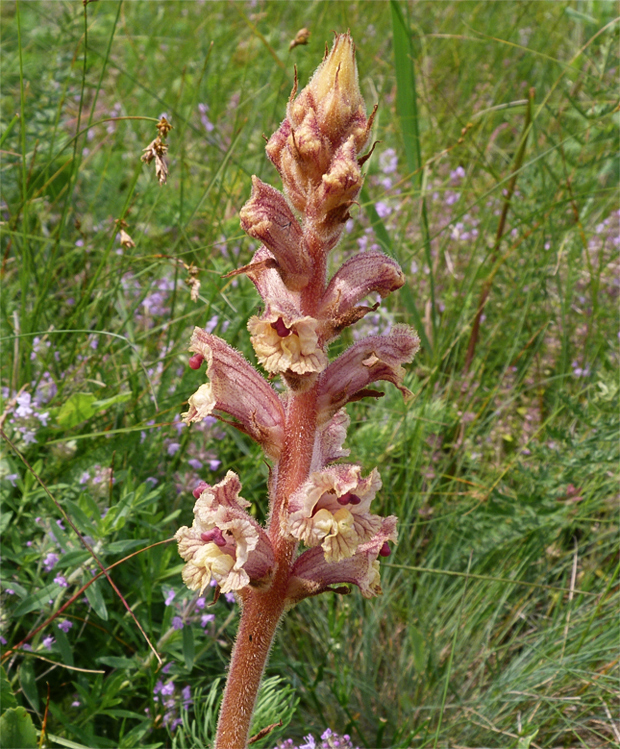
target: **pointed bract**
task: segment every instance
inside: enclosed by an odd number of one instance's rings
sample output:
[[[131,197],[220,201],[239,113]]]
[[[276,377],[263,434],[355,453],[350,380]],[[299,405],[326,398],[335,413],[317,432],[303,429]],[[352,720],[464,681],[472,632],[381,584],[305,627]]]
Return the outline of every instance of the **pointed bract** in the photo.
[[[316,595],[344,584],[353,584],[358,586],[363,596],[369,598],[382,594],[378,558],[386,547],[387,542],[397,542],[396,524],[398,519],[394,516],[381,519],[381,525],[373,537],[365,543],[360,545],[353,556],[336,562],[327,561],[320,547],[309,549],[299,556],[293,567],[287,592],[287,603],[290,608],[305,598]]]
[[[232,424],[261,444],[267,456],[275,458],[279,457],[284,437],[284,410],[279,397],[273,389],[242,355],[221,339],[198,328],[194,328],[189,350],[206,358],[209,383],[202,385],[189,400],[189,410],[181,416],[187,424],[201,420],[217,411],[227,413],[237,421]]]
[[[405,278],[397,262],[378,251],[370,250],[358,254],[347,260],[332,278],[322,298],[318,316],[322,322],[323,337],[328,340],[336,336],[346,327],[354,323],[374,308],[370,307],[356,307],[357,303],[373,292],[383,297],[403,286]]]
[[[310,279],[311,267],[310,258],[305,246],[302,230],[297,219],[292,212],[282,194],[253,175],[253,185],[251,198],[240,211],[241,226],[251,237],[259,239],[268,249],[276,260],[278,271],[285,285],[292,290],[299,290],[305,287]]]
[[[320,423],[332,417],[335,412],[347,403],[369,394],[376,394],[376,391],[365,392],[367,386],[380,380],[388,381],[397,386],[406,398],[412,394],[402,383],[405,371],[400,364],[412,361],[420,346],[419,337],[413,329],[404,325],[397,325],[387,336],[371,336],[355,344],[349,348],[327,367],[320,377],[318,402]]]

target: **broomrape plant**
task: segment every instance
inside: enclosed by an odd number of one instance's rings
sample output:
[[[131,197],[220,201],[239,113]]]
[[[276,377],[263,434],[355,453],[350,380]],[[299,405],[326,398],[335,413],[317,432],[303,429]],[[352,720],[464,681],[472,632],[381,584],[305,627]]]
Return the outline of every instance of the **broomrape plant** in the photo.
[[[232,470],[214,487],[203,482],[195,489],[194,524],[175,533],[180,555],[184,558],[183,579],[190,589],[203,592],[213,578],[221,592],[234,592],[243,609],[220,713],[215,749],[241,749],[246,746],[258,689],[279,620],[286,611],[304,599],[326,592],[346,593],[352,583],[368,598],[381,594],[378,558],[390,555],[389,542],[397,542],[396,516],[384,518],[371,513],[371,504],[382,484],[376,468],[366,477],[357,464],[335,462],[350,455],[343,447],[349,420],[344,408],[348,402],[383,394],[369,386],[380,379],[393,383],[408,398],[402,364],[411,361],[419,348],[419,338],[412,328],[399,324],[386,336],[370,336],[356,343],[330,363],[326,349],[341,332],[376,308],[358,304],[371,293],[384,297],[405,283],[399,264],[377,250],[368,250],[348,259],[330,280],[326,279],[328,254],[337,244],[363,182],[361,167],[370,154],[360,155],[368,145],[374,112],[368,118],[357,80],[354,43],[348,33],[339,35],[307,86],[297,95],[297,78],[287,108],[287,116],[268,142],[265,150],[282,178],[284,194],[253,176],[252,195],[239,214],[244,232],[263,243],[249,264],[228,275],[245,274],[253,282],[264,303],[263,315],[250,317],[248,328],[257,359],[271,377],[280,374],[285,386],[281,394],[225,341],[196,327],[192,336],[190,367],[198,369],[206,362],[207,381],[189,399],[189,409],[182,417],[188,425],[214,415],[258,441],[270,463],[268,524],[264,529],[246,510],[251,504],[240,496],[243,485]]]

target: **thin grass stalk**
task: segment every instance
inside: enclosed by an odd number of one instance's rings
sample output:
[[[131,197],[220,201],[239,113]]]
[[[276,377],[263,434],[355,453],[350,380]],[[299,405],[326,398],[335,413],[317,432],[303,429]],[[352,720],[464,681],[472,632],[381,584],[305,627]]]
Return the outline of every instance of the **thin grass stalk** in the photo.
[[[532,87],[529,92],[528,105],[526,109],[526,114],[519,146],[504,200],[496,234],[495,242],[490,255],[491,266],[495,264],[500,244],[503,237],[508,213],[514,194],[518,177],[522,166],[529,134],[531,129],[532,105],[534,98],[534,90]],[[482,315],[491,289],[494,273],[492,272],[485,282],[482,288],[465,358],[464,372],[468,374],[475,353]]]

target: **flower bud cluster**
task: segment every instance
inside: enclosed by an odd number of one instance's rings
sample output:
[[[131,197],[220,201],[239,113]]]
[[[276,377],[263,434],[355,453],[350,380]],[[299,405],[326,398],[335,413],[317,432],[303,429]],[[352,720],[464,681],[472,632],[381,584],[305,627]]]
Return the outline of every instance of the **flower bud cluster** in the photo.
[[[373,116],[368,117],[358,84],[353,42],[348,34],[340,35],[308,84],[297,96],[297,80],[288,105],[286,118],[268,142],[266,151],[282,178],[284,194],[253,176],[252,196],[240,213],[242,229],[262,243],[249,264],[230,273],[248,275],[264,302],[263,314],[252,316],[247,325],[257,360],[270,375],[281,375],[286,388],[279,393],[244,357],[221,339],[197,327],[192,335],[190,367],[198,370],[205,361],[208,381],[191,396],[183,420],[189,425],[212,415],[236,427],[258,443],[271,463],[269,526],[265,529],[246,511],[250,503],[241,497],[240,479],[231,471],[214,487],[202,482],[195,492],[194,523],[177,531],[178,550],[186,563],[182,577],[190,589],[203,591],[213,578],[224,592],[234,591],[243,598],[255,590],[267,590],[279,580],[286,608],[323,591],[346,592],[350,583],[358,586],[365,597],[381,593],[378,558],[390,554],[389,543],[397,541],[395,516],[383,518],[371,512],[371,504],[382,485],[376,468],[364,477],[359,465],[336,462],[349,454],[343,447],[349,420],[343,407],[362,398],[383,395],[369,386],[382,379],[395,385],[408,397],[402,364],[412,360],[420,345],[415,330],[397,324],[387,336],[372,336],[358,342],[330,363],[327,347],[343,330],[377,307],[362,304],[369,295],[384,297],[404,284],[404,275],[395,260],[374,249],[350,258],[327,280],[327,256],[336,244],[363,182],[361,151],[368,145]],[[282,557],[283,544],[296,551]]]

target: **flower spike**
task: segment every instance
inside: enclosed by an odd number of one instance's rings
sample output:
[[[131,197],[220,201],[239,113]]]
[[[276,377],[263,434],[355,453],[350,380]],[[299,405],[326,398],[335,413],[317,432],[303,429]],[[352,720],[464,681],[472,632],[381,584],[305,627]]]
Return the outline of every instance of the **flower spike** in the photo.
[[[182,418],[188,425],[212,415],[235,426],[258,442],[269,460],[267,523],[265,528],[248,512],[249,502],[241,498],[239,477],[231,471],[215,486],[201,480],[194,490],[194,520],[175,533],[179,552],[185,563],[181,574],[189,589],[201,591],[214,579],[222,592],[234,592],[243,608],[213,749],[246,749],[252,713],[275,631],[284,612],[304,599],[326,592],[348,593],[353,584],[368,598],[381,594],[379,562],[397,541],[396,516],[381,517],[370,508],[382,485],[377,468],[364,475],[360,465],[337,462],[351,453],[344,445],[350,421],[344,406],[363,397],[383,395],[370,386],[380,380],[392,383],[408,398],[403,364],[411,362],[420,345],[416,331],[405,325],[396,325],[388,335],[362,338],[329,363],[328,345],[377,306],[373,297],[383,298],[405,284],[398,262],[374,249],[352,256],[328,278],[328,253],[336,247],[364,181],[363,171],[375,109],[368,117],[359,85],[353,40],[348,33],[337,37],[307,85],[298,92],[297,74],[284,121],[267,142],[266,152],[282,178],[282,192],[253,176],[251,196],[239,213],[243,231],[259,243],[250,262],[225,276],[246,274],[262,299],[262,308],[246,324],[258,363],[273,377],[280,376],[281,395],[244,357],[223,340],[196,327],[192,336],[190,367],[198,371],[205,361],[208,381],[197,387]]]

